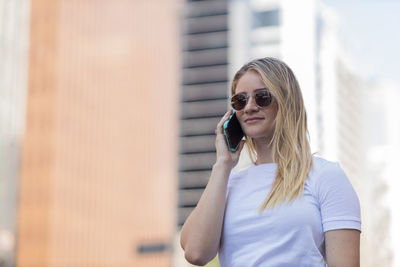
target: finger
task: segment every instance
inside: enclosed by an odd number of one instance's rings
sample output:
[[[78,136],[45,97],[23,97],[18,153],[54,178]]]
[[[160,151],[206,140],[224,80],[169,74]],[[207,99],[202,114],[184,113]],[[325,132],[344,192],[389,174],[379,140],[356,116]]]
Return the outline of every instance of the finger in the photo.
[[[226,121],[232,113],[233,111],[232,107],[231,109],[230,109],[224,114],[222,118],[221,118],[219,123],[222,123]]]
[[[221,119],[217,125],[217,127],[215,131],[216,134],[221,133],[222,135],[222,127],[226,120],[228,120],[230,115],[232,114],[233,109],[231,109],[227,111]]]

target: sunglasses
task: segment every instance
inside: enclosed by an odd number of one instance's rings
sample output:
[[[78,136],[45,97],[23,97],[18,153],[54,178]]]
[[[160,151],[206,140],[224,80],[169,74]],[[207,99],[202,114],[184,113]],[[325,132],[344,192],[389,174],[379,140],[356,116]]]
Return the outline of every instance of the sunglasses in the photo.
[[[272,96],[268,89],[264,88],[260,88],[262,89],[256,89],[253,93],[253,97],[255,100],[256,105],[261,108],[262,108],[266,107],[270,105],[272,101]],[[244,93],[239,93],[232,96],[231,99],[231,104],[232,108],[238,111],[243,109],[246,105],[248,101],[249,97],[246,93],[242,92]]]

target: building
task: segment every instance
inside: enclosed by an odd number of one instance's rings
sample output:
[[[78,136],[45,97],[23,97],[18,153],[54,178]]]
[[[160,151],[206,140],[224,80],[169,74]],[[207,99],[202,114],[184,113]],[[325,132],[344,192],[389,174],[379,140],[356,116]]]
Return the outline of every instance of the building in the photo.
[[[0,81],[9,87],[2,87],[1,124],[1,200],[8,199],[6,205],[1,201],[0,248],[5,255],[2,266],[98,266],[171,266],[172,253],[170,245],[176,230],[176,208],[178,123],[179,45],[179,15],[181,7],[180,1],[107,1],[41,0],[37,1],[6,1],[1,4],[1,68]]]
[[[29,35],[29,1],[2,1],[0,5],[0,121],[0,266],[12,266],[15,262],[15,255],[17,219],[18,180],[20,171],[19,167],[20,163],[21,153],[25,124],[25,109],[26,94]]]

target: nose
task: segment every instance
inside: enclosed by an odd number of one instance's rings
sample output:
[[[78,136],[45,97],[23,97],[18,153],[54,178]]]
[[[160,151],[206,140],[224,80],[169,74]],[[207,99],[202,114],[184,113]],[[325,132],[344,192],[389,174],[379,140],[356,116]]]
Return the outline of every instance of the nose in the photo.
[[[245,107],[244,106],[244,110],[246,113],[251,112],[258,111],[259,107],[257,105],[253,96],[250,96],[248,99],[248,100]]]

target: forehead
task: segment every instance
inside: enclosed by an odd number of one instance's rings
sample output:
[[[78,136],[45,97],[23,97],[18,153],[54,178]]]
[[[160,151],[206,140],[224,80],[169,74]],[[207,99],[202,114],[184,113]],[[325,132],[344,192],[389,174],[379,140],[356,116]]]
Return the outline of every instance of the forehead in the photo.
[[[236,88],[235,93],[239,93],[243,92],[250,93],[257,89],[264,88],[265,88],[265,85],[261,78],[261,77],[257,72],[253,70],[249,70],[239,79]]]

